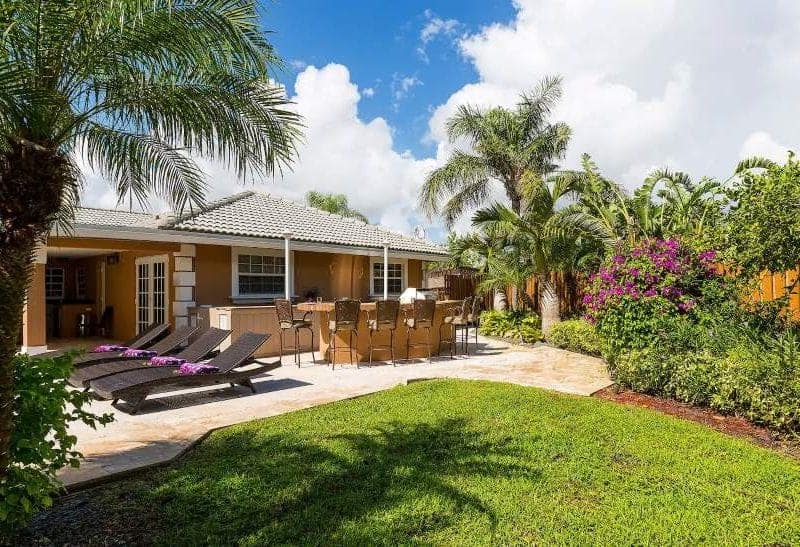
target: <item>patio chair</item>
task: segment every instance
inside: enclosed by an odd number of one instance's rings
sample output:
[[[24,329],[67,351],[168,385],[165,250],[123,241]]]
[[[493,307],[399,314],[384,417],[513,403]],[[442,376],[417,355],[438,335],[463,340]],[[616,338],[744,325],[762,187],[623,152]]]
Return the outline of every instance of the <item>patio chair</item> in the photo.
[[[334,319],[329,322],[329,330],[331,343],[328,348],[331,366],[332,370],[335,366],[335,358],[337,349],[336,344],[336,335],[340,332],[346,332],[349,336],[349,342],[347,348],[351,365],[353,362],[353,351],[355,348],[353,342],[353,336],[358,337],[357,325],[360,312],[360,301],[353,299],[339,299],[334,304]]]
[[[480,325],[480,318],[483,306],[483,302],[481,298],[477,296],[475,296],[472,303],[472,307],[467,317],[467,338],[468,336],[468,328],[475,328],[475,346],[477,352],[478,336],[478,332]]]
[[[169,331],[169,323],[157,323],[153,324],[140,334],[124,342],[119,345],[133,349],[145,349],[163,335]],[[53,350],[34,355],[35,358],[52,358],[60,356],[70,351],[78,351],[76,347],[72,349],[67,349]],[[111,355],[118,354],[122,352],[110,352],[102,354],[94,354],[92,353],[80,356],[73,360],[73,365],[78,366],[84,360],[92,356]]]
[[[152,345],[140,347],[136,347],[126,346],[132,349],[145,349],[149,351],[154,351],[158,355],[164,355],[175,350],[185,343],[198,329],[198,327],[187,327],[180,327]],[[76,357],[73,362],[74,367],[78,368],[108,362],[129,359],[141,359],[134,357],[127,358],[123,356],[124,351],[115,351],[113,352],[89,353]]]
[[[431,344],[430,335],[434,317],[436,304],[435,300],[429,299],[420,299],[413,302],[412,314],[404,316],[404,323],[407,329],[406,350],[406,359],[409,360],[409,348],[426,347],[428,351],[428,361],[431,362]],[[411,343],[412,333],[424,328],[426,335],[426,342]]]
[[[133,405],[132,414],[136,414],[141,405],[150,394],[199,387],[223,384],[228,384],[232,387],[239,385],[250,388],[255,393],[251,379],[255,376],[280,367],[280,363],[271,363],[244,370],[234,370],[240,367],[254,362],[252,357],[259,347],[267,341],[271,335],[247,332],[240,336],[226,349],[206,364],[219,368],[219,372],[204,374],[180,375],[178,367],[153,367],[114,374],[91,382],[91,388],[96,395],[103,399],[111,399],[114,405],[123,400]]]
[[[91,381],[108,375],[140,368],[150,368],[149,359],[138,359],[118,360],[79,368],[74,370],[67,381],[75,387],[88,387]],[[180,352],[170,356],[190,362],[195,362],[206,357],[214,350],[230,335],[230,331],[214,328],[208,328]]]
[[[283,349],[283,332],[290,331],[294,333],[294,346],[286,349],[294,350],[295,358],[295,364],[300,368],[300,351],[299,334],[300,330],[305,329],[309,331],[311,338],[311,347],[312,361],[316,363],[314,352],[314,339],[313,326],[309,318],[313,312],[306,312],[301,319],[294,318],[294,312],[291,301],[287,299],[275,299],[276,311],[280,329],[279,336],[279,363],[282,363]]]
[[[467,338],[464,334],[464,330],[468,328],[468,316],[471,311],[472,297],[468,297],[463,300],[460,306],[453,307],[443,319],[439,327],[439,350],[436,354],[440,354],[441,344],[447,344],[450,349],[450,356],[454,359],[455,348],[457,344],[457,334],[460,329],[462,332],[462,345],[468,355]],[[450,336],[445,339],[444,334],[446,329],[450,329]]]
[[[390,353],[392,364],[396,366],[394,351],[394,333],[397,327],[397,321],[399,313],[399,300],[379,300],[376,302],[375,319],[372,319],[367,311],[367,327],[369,331],[369,364],[372,365],[373,355],[373,351],[389,351]],[[373,334],[384,331],[389,331],[389,345],[375,345],[373,341]]]

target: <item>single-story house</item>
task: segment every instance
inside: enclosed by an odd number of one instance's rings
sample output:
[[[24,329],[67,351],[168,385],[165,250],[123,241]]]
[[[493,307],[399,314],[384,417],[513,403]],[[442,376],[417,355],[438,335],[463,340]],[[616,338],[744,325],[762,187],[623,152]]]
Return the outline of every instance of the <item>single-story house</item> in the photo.
[[[426,240],[323,211],[267,193],[248,191],[211,203],[202,210],[178,216],[89,208],[79,208],[70,234],[51,233],[45,246],[39,248],[23,320],[22,349],[30,353],[45,352],[49,340],[74,338],[88,325],[102,326],[106,337],[118,340],[129,338],[151,323],[167,321],[177,326],[189,323],[199,310],[221,307],[264,308],[275,299],[289,294],[298,301],[352,297],[367,301],[384,295],[384,274],[388,293],[397,296],[408,287],[422,287],[425,262],[444,260],[446,249]],[[388,248],[388,269],[384,273],[384,253]]]

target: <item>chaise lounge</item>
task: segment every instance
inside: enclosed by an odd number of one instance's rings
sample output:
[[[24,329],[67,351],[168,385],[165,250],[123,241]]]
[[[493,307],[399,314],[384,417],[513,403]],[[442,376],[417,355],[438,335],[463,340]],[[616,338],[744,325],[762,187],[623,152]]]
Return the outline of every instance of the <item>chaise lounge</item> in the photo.
[[[177,329],[160,340],[146,348],[137,348],[129,347],[129,349],[152,351],[157,355],[164,355],[174,351],[186,342],[191,336],[197,332],[198,327],[182,327]],[[141,357],[124,357],[125,351],[111,351],[109,352],[88,353],[77,357],[73,360],[73,367],[83,367],[106,362],[123,360],[128,359],[141,359]]]
[[[169,330],[169,323],[154,323],[144,331],[120,345],[132,349],[145,349]],[[72,351],[77,351],[77,347],[72,349],[61,349],[49,351],[33,355],[35,358],[44,359],[58,357]],[[80,359],[76,358],[74,364]],[[91,355],[100,355],[98,354],[88,354]]]
[[[121,399],[133,405],[132,414],[137,413],[141,405],[149,395],[154,393],[221,384],[228,384],[232,387],[239,385],[250,388],[255,393],[251,378],[279,367],[281,363],[272,363],[238,371],[234,369],[254,362],[252,356],[259,347],[269,339],[270,335],[245,332],[226,349],[206,364],[218,368],[218,373],[181,375],[177,366],[152,367],[114,374],[91,382],[90,387],[99,398],[112,400],[114,405]]]
[[[148,359],[132,359],[128,360],[117,360],[78,368],[73,371],[68,380],[71,386],[88,388],[91,382],[105,376],[142,368],[153,368]],[[204,359],[214,350],[229,336],[231,331],[211,327],[203,331],[198,337],[179,353],[169,356],[187,362],[194,362]]]

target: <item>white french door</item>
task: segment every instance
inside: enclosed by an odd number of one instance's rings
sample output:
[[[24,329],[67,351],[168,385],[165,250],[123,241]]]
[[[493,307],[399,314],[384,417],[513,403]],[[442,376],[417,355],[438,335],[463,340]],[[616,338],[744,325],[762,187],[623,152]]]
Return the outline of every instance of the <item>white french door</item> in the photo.
[[[137,333],[141,333],[154,323],[161,323],[167,321],[168,315],[168,280],[167,275],[168,255],[159,255],[161,256],[141,257],[136,259],[136,303]]]

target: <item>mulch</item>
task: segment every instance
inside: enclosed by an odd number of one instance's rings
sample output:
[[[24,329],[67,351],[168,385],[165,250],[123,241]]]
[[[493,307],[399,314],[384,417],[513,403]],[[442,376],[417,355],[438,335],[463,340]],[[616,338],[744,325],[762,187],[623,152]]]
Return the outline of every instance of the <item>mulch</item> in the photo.
[[[764,427],[758,426],[741,417],[723,415],[709,409],[695,406],[670,399],[658,397],[621,389],[616,386],[611,386],[597,392],[592,396],[622,404],[647,408],[673,416],[699,423],[735,437],[744,438],[764,447],[772,449],[793,457],[800,459],[800,443],[788,439]]]

